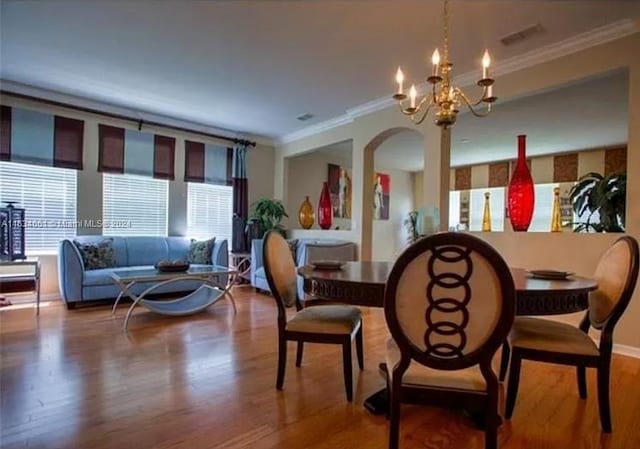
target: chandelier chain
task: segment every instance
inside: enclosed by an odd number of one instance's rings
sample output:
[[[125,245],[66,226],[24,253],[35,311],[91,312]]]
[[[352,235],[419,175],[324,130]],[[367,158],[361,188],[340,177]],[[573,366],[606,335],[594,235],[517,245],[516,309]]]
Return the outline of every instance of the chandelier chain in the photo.
[[[443,30],[444,34],[443,39],[443,53],[444,59],[443,57],[445,63],[449,62],[449,51],[448,47],[449,35],[449,17],[448,4],[448,0],[444,0],[444,8],[443,19],[444,23]]]

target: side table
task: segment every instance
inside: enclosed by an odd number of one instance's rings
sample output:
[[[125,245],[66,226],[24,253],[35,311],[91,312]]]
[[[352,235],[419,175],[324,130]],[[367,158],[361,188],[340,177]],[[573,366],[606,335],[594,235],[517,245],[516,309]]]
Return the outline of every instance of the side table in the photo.
[[[40,301],[40,262],[36,259],[28,259],[30,260],[12,261],[0,261],[0,293],[36,292],[36,314],[39,315]]]
[[[236,282],[233,283],[237,285],[242,284],[250,284],[251,258],[251,254],[248,252],[230,252],[230,258],[231,266],[239,273],[235,276]]]

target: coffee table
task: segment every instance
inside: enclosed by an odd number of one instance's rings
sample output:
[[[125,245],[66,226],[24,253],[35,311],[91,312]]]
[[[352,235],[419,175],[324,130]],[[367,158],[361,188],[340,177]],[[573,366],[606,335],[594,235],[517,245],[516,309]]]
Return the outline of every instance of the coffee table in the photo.
[[[203,310],[226,297],[231,301],[235,313],[237,313],[236,304],[230,289],[233,284],[233,279],[239,271],[224,266],[210,265],[191,266],[187,271],[177,272],[162,272],[154,268],[135,268],[112,273],[111,277],[121,291],[116,300],[112,309],[114,316],[119,302],[123,296],[127,296],[133,301],[126,314],[124,324],[126,331],[133,309],[139,304],[159,314],[180,316],[196,313]],[[201,281],[202,285],[193,292],[178,298],[166,300],[151,299],[146,297],[163,286],[176,282],[189,280]],[[138,295],[132,292],[131,288],[136,284],[153,282],[153,284]]]

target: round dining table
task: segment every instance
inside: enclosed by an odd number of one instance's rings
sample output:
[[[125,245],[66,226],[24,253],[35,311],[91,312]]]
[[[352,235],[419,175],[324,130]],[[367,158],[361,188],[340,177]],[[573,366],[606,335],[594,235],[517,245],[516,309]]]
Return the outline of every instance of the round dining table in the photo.
[[[338,270],[316,269],[310,265],[299,268],[298,273],[303,279],[303,291],[314,300],[325,300],[366,307],[384,307],[384,293],[386,281],[393,266],[393,262],[347,262]],[[588,293],[598,287],[595,280],[584,277],[572,275],[565,278],[552,280],[535,278],[522,268],[511,268],[516,290],[516,315],[553,315],[573,313],[585,310],[588,306]]]
[[[310,297],[308,301],[313,302],[327,301],[367,307],[383,307],[386,282],[394,262],[346,262],[337,270],[317,269],[309,265],[298,268],[298,273],[303,279],[303,290]],[[552,280],[535,278],[523,268],[511,268],[516,291],[516,315],[550,315],[567,314],[587,310],[589,292],[597,288],[597,281],[585,277],[570,275],[563,279]],[[365,407],[374,413],[384,413],[386,409],[386,391],[382,389],[369,397],[364,402]]]

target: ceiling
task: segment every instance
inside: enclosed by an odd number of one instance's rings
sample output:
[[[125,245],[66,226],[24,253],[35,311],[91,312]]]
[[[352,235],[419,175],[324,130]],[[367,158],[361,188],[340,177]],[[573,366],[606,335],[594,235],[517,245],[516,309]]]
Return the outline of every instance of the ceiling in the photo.
[[[623,144],[627,142],[628,124],[628,71],[622,70],[507,102],[496,102],[494,111],[486,118],[477,118],[469,114],[461,114],[452,130],[452,142],[451,165],[456,166],[490,162],[516,158],[516,135],[527,134],[527,156],[551,154]],[[376,168],[412,171],[423,170],[423,136],[416,131],[403,131],[385,140],[374,153]],[[351,150],[351,140],[319,149],[324,153],[335,156],[349,154]]]
[[[387,0],[333,1],[153,1],[149,0],[84,2],[1,0],[0,5],[0,75],[2,79],[209,126],[272,138],[283,136],[306,127],[344,114],[346,110],[392,93],[395,68],[401,64],[410,79],[422,78],[431,50],[441,42],[441,3],[434,1]],[[624,1],[459,1],[451,2],[451,51],[457,74],[477,69],[482,51],[488,46],[497,62],[620,20],[640,17],[640,3]],[[508,48],[498,42],[501,37],[540,22],[545,31]],[[304,113],[314,114],[314,118],[302,123],[295,118]]]

